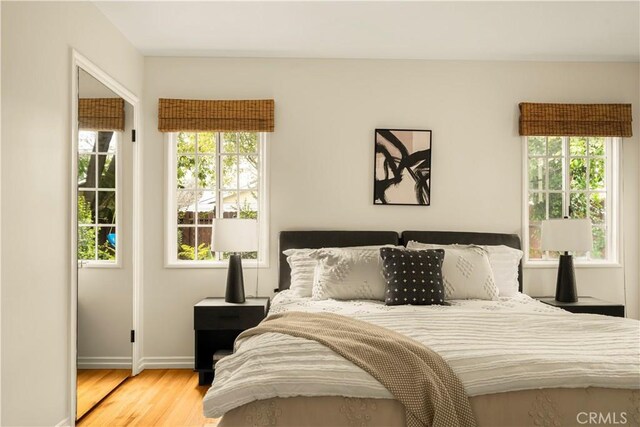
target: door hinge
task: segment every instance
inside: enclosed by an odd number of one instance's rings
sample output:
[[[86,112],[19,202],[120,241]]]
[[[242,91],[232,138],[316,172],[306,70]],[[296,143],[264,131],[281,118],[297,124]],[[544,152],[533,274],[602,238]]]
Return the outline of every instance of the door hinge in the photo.
[[[133,343],[135,342],[135,332],[136,331],[132,330],[130,332],[130,342]]]
[[[134,129],[132,129],[132,142],[136,142],[136,130]]]

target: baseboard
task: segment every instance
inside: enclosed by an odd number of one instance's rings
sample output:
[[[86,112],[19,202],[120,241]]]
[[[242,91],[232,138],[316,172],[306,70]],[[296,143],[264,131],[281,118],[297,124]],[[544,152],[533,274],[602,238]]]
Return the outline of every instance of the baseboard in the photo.
[[[68,427],[71,425],[70,421],[71,420],[67,417],[55,425],[55,427]]]
[[[142,358],[141,363],[141,369],[194,369],[194,356],[174,356],[172,357],[146,357]]]
[[[140,371],[147,369],[193,369],[194,365],[194,356],[172,356],[168,357],[145,357],[140,360]],[[79,357],[77,365],[79,369],[131,369],[132,363],[130,357]]]
[[[78,357],[77,365],[78,369],[131,369],[132,365],[132,361],[131,357]]]

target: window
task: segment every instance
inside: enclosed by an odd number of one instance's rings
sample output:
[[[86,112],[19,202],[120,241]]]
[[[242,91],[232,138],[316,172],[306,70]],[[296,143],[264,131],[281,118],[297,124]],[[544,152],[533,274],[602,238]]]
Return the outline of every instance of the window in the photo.
[[[80,130],[79,135],[78,158],[78,201],[77,205],[78,225],[78,260],[97,264],[116,264],[118,244],[116,234],[118,227],[118,198],[119,190],[118,167],[118,155],[119,133],[111,131],[94,131]]]
[[[525,138],[526,153],[525,182],[527,186],[524,224],[526,257],[527,261],[539,261],[557,259],[560,253],[541,250],[541,220],[567,217],[574,218],[590,218],[592,222],[593,244],[592,250],[586,253],[575,254],[578,262],[587,263],[617,263],[618,250],[617,225],[618,139],[601,137],[538,137],[530,136]]]
[[[266,133],[254,132],[182,132],[170,134],[168,155],[169,167],[168,192],[169,196],[167,236],[167,265],[193,265],[210,266],[218,264],[226,266],[226,262],[219,262],[227,258],[228,254],[211,251],[211,237],[214,232],[213,223],[215,218],[250,218],[259,220],[260,237],[258,253],[244,253],[243,258],[255,259],[259,255],[261,264],[267,259],[265,191],[264,166]]]

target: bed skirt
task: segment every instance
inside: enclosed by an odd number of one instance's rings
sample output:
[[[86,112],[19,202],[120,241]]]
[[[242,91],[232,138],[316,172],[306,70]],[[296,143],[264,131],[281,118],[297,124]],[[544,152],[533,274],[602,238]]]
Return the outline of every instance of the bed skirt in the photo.
[[[601,388],[555,388],[530,390],[482,395],[469,398],[478,426],[520,426],[524,427],[545,426],[615,425],[640,426],[640,390]],[[274,398],[257,401],[241,406],[226,413],[219,423],[218,427],[259,426],[298,427],[340,427],[344,426],[375,427],[405,426],[405,409],[397,400],[338,397],[308,397]]]

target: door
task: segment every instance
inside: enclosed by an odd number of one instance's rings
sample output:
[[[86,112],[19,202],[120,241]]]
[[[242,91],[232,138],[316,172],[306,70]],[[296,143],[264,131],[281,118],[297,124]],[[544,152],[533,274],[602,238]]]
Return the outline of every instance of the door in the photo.
[[[76,163],[77,189],[77,300],[77,369],[76,420],[80,418],[131,375],[132,365],[133,293],[132,234],[133,142],[132,137],[133,107],[90,73],[78,68],[78,118]]]

